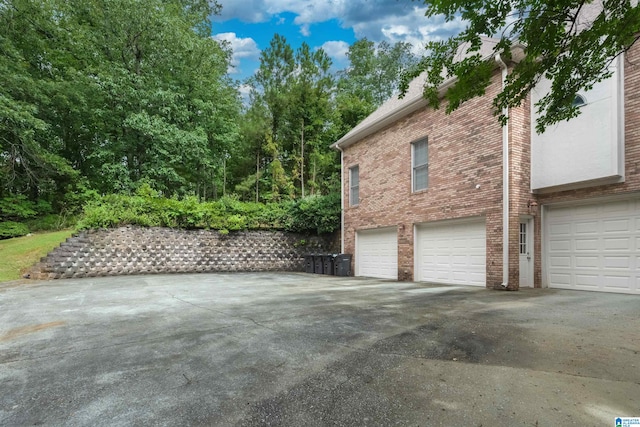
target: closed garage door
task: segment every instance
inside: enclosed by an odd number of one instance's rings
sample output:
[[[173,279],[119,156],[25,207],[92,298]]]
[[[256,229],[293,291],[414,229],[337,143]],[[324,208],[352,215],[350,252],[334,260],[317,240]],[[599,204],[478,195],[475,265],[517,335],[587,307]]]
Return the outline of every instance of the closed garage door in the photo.
[[[547,285],[554,288],[640,294],[640,200],[627,200],[571,207],[550,207],[545,216],[545,273]]]
[[[456,284],[486,286],[486,228],[484,219],[469,222],[455,222],[421,225],[417,227],[416,236],[416,280],[423,281],[450,284]]]
[[[397,232],[395,227],[389,228],[373,230],[358,231],[356,237],[356,262],[355,267],[357,276],[391,279],[397,279]]]

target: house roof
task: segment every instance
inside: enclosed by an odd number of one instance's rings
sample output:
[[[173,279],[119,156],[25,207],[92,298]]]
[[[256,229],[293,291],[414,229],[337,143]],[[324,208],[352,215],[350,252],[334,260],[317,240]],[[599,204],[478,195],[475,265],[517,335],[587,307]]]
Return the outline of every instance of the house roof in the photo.
[[[423,88],[427,76],[424,72],[410,82],[408,89],[403,98],[395,95],[386,101],[376,110],[345,135],[332,145],[333,148],[344,148],[355,143],[406,116],[426,106],[428,102],[423,96]],[[466,57],[479,53],[486,61],[494,57],[494,49],[499,39],[483,37],[480,52],[470,52],[468,43],[461,44],[456,55],[456,60],[461,60]],[[452,77],[444,81],[439,88],[439,92],[443,95],[448,88],[455,83],[456,78]],[[518,48],[522,49],[522,45],[515,43],[512,49]]]

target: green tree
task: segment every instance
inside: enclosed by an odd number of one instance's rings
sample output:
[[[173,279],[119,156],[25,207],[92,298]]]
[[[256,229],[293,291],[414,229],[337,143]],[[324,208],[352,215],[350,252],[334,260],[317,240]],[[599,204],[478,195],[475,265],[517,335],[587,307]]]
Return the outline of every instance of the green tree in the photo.
[[[447,21],[461,19],[468,25],[464,31],[446,40],[429,42],[426,47],[428,53],[413,70],[404,74],[401,84],[402,91],[406,91],[409,81],[425,70],[428,77],[424,92],[431,105],[437,108],[440,103],[438,87],[447,78],[455,76],[458,80],[446,95],[446,112],[454,111],[466,100],[483,95],[490,81],[491,67],[479,54],[482,36],[497,36],[501,39],[493,51],[509,61],[512,45],[522,44],[526,57],[514,66],[507,78],[505,88],[494,100],[495,111],[503,123],[508,119],[501,114],[504,108],[519,106],[543,76],[552,82],[551,92],[535,105],[539,114],[536,130],[541,133],[549,125],[578,116],[580,110],[572,104],[578,90],[587,89],[611,75],[608,65],[621,53],[629,49],[638,40],[640,24],[640,8],[635,0],[501,0],[427,0],[426,17],[443,15]],[[458,62],[453,59],[461,43],[468,43],[473,54]]]
[[[304,42],[295,52],[283,36],[276,34],[261,55],[259,71],[248,82],[252,86],[251,103],[245,115],[244,143],[255,162],[255,175],[260,180],[260,170],[268,169],[272,172],[263,176],[266,192],[262,192],[265,200],[269,200],[328,191],[326,184],[330,176],[336,173],[336,154],[329,147],[331,134],[326,131],[331,127],[332,111],[331,100],[335,85],[331,69],[331,60],[321,48],[314,51]],[[238,190],[247,197],[249,181],[243,180]],[[257,182],[256,190],[262,186]],[[291,191],[293,183],[296,191]]]
[[[204,0],[42,0],[6,0],[0,7],[0,79],[9,83],[0,87],[0,106],[3,110],[0,162],[4,182],[16,182],[6,191],[32,194],[63,193],[85,176],[90,186],[104,192],[131,191],[145,182],[166,194],[197,193],[204,197],[212,197],[221,178],[222,160],[237,139],[240,103],[237,89],[226,74],[231,53],[211,38],[209,16],[219,10],[217,3]]]
[[[403,72],[408,71],[417,64],[418,59],[411,51],[411,45],[403,42],[393,44],[382,42],[376,46],[374,42],[365,38],[356,41],[349,48],[347,55],[349,59],[349,66],[344,70],[338,72],[337,105],[337,111],[342,123],[341,135],[355,126],[391,96],[398,88],[398,83]]]

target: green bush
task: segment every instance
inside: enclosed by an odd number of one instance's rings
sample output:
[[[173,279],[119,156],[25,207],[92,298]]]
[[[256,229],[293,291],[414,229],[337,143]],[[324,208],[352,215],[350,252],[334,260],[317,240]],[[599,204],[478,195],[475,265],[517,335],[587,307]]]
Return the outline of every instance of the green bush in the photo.
[[[0,219],[7,221],[18,221],[33,218],[39,215],[45,215],[51,213],[52,209],[50,203],[44,200],[40,200],[36,202],[29,200],[25,195],[15,194],[0,199]]]
[[[296,232],[303,231],[314,230],[318,233],[327,233],[337,230],[340,226],[341,217],[340,196],[337,194],[331,194],[327,196],[309,196],[298,201],[289,208],[289,217],[286,226],[287,230]]]
[[[25,224],[13,221],[7,221],[3,222],[0,222],[0,239],[7,239],[11,238],[24,236],[30,233],[29,228]]]
[[[24,221],[32,232],[47,231],[55,231],[73,227],[77,221],[75,217],[62,214],[50,214]]]
[[[115,194],[103,196],[86,204],[83,215],[78,224],[79,229],[116,227],[125,225],[152,226],[191,229],[209,229],[230,231],[262,229],[325,233],[337,230],[340,225],[340,195],[312,196],[296,201],[263,204],[250,202],[242,202],[231,197],[224,197],[217,201],[209,202],[199,202],[196,197],[189,196],[182,199],[162,197],[149,188],[142,187],[134,196]]]

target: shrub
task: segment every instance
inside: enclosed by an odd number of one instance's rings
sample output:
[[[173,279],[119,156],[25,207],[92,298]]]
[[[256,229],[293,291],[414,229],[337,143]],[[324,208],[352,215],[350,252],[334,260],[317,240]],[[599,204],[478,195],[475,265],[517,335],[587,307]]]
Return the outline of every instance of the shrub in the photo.
[[[55,231],[73,227],[77,221],[75,217],[62,214],[58,215],[54,214],[47,215],[28,220],[25,223],[32,232],[43,231]]]
[[[7,239],[11,238],[24,236],[30,233],[29,228],[25,224],[17,222],[11,221],[6,221],[4,222],[0,222],[0,239]]]
[[[313,230],[319,233],[326,233],[336,231],[340,226],[341,217],[340,196],[337,194],[331,194],[327,196],[309,196],[298,201],[289,207],[289,217],[285,228],[290,231],[308,231]]]
[[[325,233],[335,231],[340,226],[340,195],[312,196],[296,201],[263,204],[251,202],[242,202],[231,197],[224,197],[217,201],[209,202],[199,202],[195,196],[189,196],[182,199],[162,197],[156,192],[142,186],[136,195],[107,195],[85,204],[84,214],[78,224],[79,229],[116,227],[121,225],[160,226],[175,228],[198,229],[210,229],[230,231],[262,229]]]

